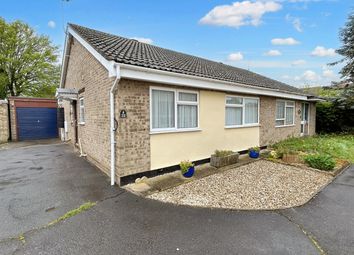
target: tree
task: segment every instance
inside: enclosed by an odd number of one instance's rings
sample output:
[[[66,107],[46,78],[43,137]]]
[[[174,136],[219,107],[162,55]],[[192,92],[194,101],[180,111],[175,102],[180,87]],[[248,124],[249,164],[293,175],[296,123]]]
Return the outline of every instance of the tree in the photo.
[[[60,68],[57,63],[57,55],[58,47],[53,45],[47,36],[39,35],[28,25],[20,21],[15,21],[11,23],[6,23],[6,21],[0,17],[0,98],[4,98],[8,96],[16,96],[53,97],[55,90],[59,83],[60,75]]]
[[[340,39],[342,43],[343,44],[341,48],[337,49],[336,52],[344,57],[344,58],[339,61],[330,64],[333,65],[344,62],[346,63],[344,67],[341,69],[340,73],[344,79],[348,80],[350,82],[354,82],[354,12],[352,12],[349,16],[347,21],[345,25],[340,31]]]

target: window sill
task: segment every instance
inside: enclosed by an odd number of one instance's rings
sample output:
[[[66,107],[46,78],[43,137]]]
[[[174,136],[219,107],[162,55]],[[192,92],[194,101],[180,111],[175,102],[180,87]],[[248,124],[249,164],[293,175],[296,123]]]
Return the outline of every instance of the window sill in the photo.
[[[260,124],[251,124],[253,125],[248,125],[232,126],[224,126],[225,129],[231,129],[244,128],[259,127],[260,127]]]
[[[287,125],[275,126],[275,128],[280,128],[289,127],[293,127],[296,125],[294,124],[290,125]]]
[[[190,132],[194,132],[203,131],[199,128],[191,128],[189,129],[178,129],[168,130],[164,130],[150,131],[150,135],[158,134],[171,133],[179,133]]]
[[[85,125],[85,122],[79,122],[78,125]]]

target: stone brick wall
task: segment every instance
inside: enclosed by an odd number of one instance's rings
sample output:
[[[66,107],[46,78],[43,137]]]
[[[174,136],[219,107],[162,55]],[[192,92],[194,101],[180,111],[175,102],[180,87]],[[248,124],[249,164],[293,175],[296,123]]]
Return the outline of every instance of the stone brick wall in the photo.
[[[276,105],[276,98],[272,97],[262,96],[260,98],[260,126],[261,124],[260,133],[260,145],[262,146],[269,145],[281,140],[285,139],[289,137],[296,137],[300,136],[301,114],[298,113],[301,108],[301,102],[296,101],[294,126],[282,127],[275,127]]]
[[[8,105],[7,101],[0,100],[0,144],[3,143],[7,142],[9,137],[8,114]]]
[[[122,176],[130,175],[136,173],[150,170],[150,135],[149,92],[149,83],[129,80],[121,80],[119,84],[118,92],[116,93],[118,102],[116,109],[118,117],[121,110],[125,110],[127,114],[127,118],[117,118],[118,122],[117,153],[118,153],[117,166],[119,173]]]
[[[110,148],[109,91],[115,78],[108,78],[108,72],[81,44],[74,39],[71,44],[70,57],[68,64],[65,82],[65,88],[76,88],[79,90],[84,88],[84,92],[79,95],[79,97],[84,97],[85,111],[85,124],[78,124],[78,137],[81,141],[83,150],[87,155],[87,159],[92,162],[109,175],[110,163]],[[67,101],[68,102],[64,102],[65,119],[68,125],[68,138],[71,139],[71,143],[75,144],[75,136],[73,114],[71,103]],[[79,118],[79,103],[77,103],[78,120]]]

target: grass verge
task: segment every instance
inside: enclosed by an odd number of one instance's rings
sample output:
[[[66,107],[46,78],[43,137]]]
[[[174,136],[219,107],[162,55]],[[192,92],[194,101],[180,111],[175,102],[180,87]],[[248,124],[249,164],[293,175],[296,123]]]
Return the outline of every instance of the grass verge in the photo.
[[[327,134],[325,135],[318,135],[310,137],[290,138],[275,144],[272,147],[277,150],[281,151],[290,152],[302,152],[310,154],[313,153],[325,155],[329,155],[336,159],[343,160],[347,160],[354,164],[354,134]]]

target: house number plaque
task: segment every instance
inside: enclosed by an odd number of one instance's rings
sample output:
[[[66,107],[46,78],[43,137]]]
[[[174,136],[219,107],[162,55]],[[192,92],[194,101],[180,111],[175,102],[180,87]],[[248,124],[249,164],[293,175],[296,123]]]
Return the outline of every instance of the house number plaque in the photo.
[[[127,118],[127,114],[126,110],[121,110],[120,113],[120,118]]]

